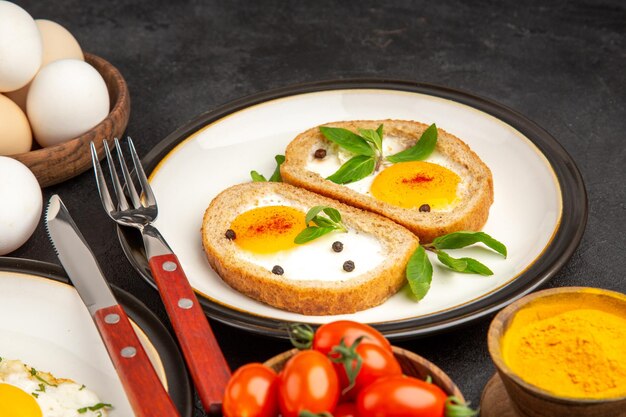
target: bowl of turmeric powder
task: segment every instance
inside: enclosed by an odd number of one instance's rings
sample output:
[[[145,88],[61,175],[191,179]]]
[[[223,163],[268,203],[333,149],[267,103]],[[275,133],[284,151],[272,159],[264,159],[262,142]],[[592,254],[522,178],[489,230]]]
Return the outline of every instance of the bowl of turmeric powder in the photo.
[[[606,290],[580,287],[569,287],[545,290],[527,296],[513,303],[498,314],[491,323],[488,335],[489,350],[512,405],[519,416],[528,417],[611,417],[626,416],[626,295]]]

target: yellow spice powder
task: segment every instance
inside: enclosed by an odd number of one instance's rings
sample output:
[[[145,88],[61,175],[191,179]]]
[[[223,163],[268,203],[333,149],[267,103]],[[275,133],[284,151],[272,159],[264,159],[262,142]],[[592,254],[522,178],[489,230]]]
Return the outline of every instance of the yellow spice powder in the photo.
[[[520,317],[516,317],[507,331],[502,341],[503,357],[508,366],[525,381],[559,396],[578,398],[609,398],[626,396],[626,316],[621,308],[615,308],[606,305],[599,309],[584,303],[583,308],[576,308],[566,303],[562,312],[558,312],[559,308],[558,304],[542,308],[528,308]]]

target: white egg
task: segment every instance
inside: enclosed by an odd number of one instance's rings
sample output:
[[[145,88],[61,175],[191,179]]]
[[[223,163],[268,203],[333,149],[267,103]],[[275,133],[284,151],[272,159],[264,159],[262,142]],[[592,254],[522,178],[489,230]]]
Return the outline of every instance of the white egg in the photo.
[[[273,253],[261,254],[238,248],[238,254],[242,259],[265,268],[271,271],[275,265],[279,265],[284,269],[283,277],[294,280],[344,281],[357,277],[374,269],[384,261],[384,255],[385,250],[379,240],[373,236],[348,227],[348,232],[332,232],[307,243]],[[302,211],[302,217],[311,208],[301,205],[277,195],[267,195],[255,204],[244,207],[237,215],[259,207],[280,206],[288,206]],[[355,265],[354,271],[348,272],[343,269],[343,263],[347,260],[352,260]],[[334,241],[340,241],[343,245],[343,249],[340,254],[333,251],[332,246]]]
[[[69,31],[59,24],[50,20],[38,19],[35,22],[40,31],[43,47],[43,52],[41,68],[52,62],[62,59],[72,59],[85,60],[82,51],[77,41]],[[26,101],[28,92],[30,87],[30,82],[27,85],[17,90],[5,93],[12,100],[26,113]]]
[[[39,30],[34,20],[25,10],[11,2],[0,0],[0,92],[6,92],[19,89],[26,85],[35,75],[41,66],[42,58],[42,42]]]
[[[106,417],[109,407],[104,405],[95,393],[91,391],[86,387],[71,380],[57,378],[49,373],[39,371],[25,364],[19,360],[0,359],[0,416],[4,416],[3,412],[9,416],[32,417]]]
[[[32,82],[27,96],[27,113],[36,140],[42,147],[51,146],[74,138],[88,131],[104,119],[109,114],[109,96],[105,82],[99,73],[88,63],[79,60],[69,59],[63,59],[51,63],[42,68]]]
[[[26,166],[16,160],[0,155],[0,256],[14,251],[28,240],[38,225],[42,210],[42,193],[36,178]]]

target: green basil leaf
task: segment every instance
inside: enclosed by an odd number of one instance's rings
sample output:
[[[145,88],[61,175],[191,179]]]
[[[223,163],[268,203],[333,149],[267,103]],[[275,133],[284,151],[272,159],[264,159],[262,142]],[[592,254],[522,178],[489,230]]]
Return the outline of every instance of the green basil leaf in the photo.
[[[381,143],[382,142],[383,136],[383,124],[380,124],[376,131],[378,135],[381,139]]]
[[[294,243],[299,244],[303,244],[318,238],[328,233],[329,233],[336,229],[332,227],[307,227],[294,238]]]
[[[435,149],[437,140],[437,128],[435,124],[431,124],[424,132],[414,146],[398,153],[387,157],[387,160],[393,163],[423,160],[427,158]]]
[[[323,210],[324,212],[333,222],[338,223],[342,221],[341,215],[338,210],[331,207],[325,207]]]
[[[329,219],[325,217],[320,216],[316,216],[311,220],[318,226],[323,227],[327,227],[336,228],[336,223]]]
[[[315,217],[323,210],[328,207],[327,206],[319,205],[320,206],[315,206],[308,210],[305,217],[305,223],[307,227],[309,224],[313,219]]]
[[[359,155],[352,158],[346,162],[333,174],[326,178],[329,180],[338,184],[346,184],[355,182],[368,176],[374,171],[376,163],[375,158],[370,156]]]
[[[452,257],[446,253],[442,251],[437,251],[437,256],[439,261],[451,269],[457,272],[466,272],[467,266],[467,262],[461,259],[457,259]]]
[[[379,152],[382,152],[382,134],[379,134],[378,130],[364,129],[358,129],[361,136],[367,141],[374,144],[376,148]],[[378,129],[382,130],[382,123]]]
[[[277,165],[274,172],[268,181],[273,182],[282,182],[282,179],[280,171],[280,167],[285,160],[285,156],[283,155],[276,155],[275,158]]]
[[[460,258],[467,262],[467,271],[475,273],[482,275],[487,276],[493,275],[493,271],[485,265],[475,259],[471,258]]]
[[[482,232],[460,231],[461,232],[456,232],[435,238],[431,245],[437,249],[456,249],[465,247],[480,242],[497,252],[501,254],[506,258],[507,254],[506,246],[486,233]]]
[[[254,183],[255,182],[266,182],[267,180],[264,176],[253,170],[253,171],[250,172],[251,177]]]
[[[429,260],[425,250],[422,246],[419,246],[411,256],[407,264],[406,271],[405,273],[411,290],[417,300],[421,300],[428,292],[431,284],[433,271],[432,265]]]
[[[321,126],[320,131],[327,139],[337,144],[341,147],[357,155],[374,156],[375,152],[365,139],[349,130],[342,128],[337,128]]]
[[[437,255],[440,262],[447,266],[451,269],[457,272],[468,273],[475,273],[486,276],[493,275],[493,272],[486,266],[480,262],[475,259],[467,257],[459,258],[453,258],[448,254],[442,251],[437,251]]]

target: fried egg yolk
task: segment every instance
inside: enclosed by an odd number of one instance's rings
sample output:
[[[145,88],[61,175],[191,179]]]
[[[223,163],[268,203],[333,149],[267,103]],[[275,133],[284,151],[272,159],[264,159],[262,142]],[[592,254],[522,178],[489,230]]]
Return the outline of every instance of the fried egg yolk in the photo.
[[[241,249],[260,254],[267,254],[289,249],[297,246],[294,242],[295,237],[305,228],[305,212],[289,206],[264,206],[247,211],[237,216],[231,224],[231,228],[236,234],[235,242]]]
[[[376,176],[371,186],[370,191],[375,198],[395,206],[406,208],[412,208],[419,207],[424,204],[428,204],[431,209],[442,209],[453,203],[457,199],[456,190],[461,178],[452,171],[440,165],[422,161],[412,161],[397,163],[385,169]]]
[[[34,398],[23,390],[19,388],[9,384],[0,383],[0,416],[5,417],[42,417],[42,411]]]

